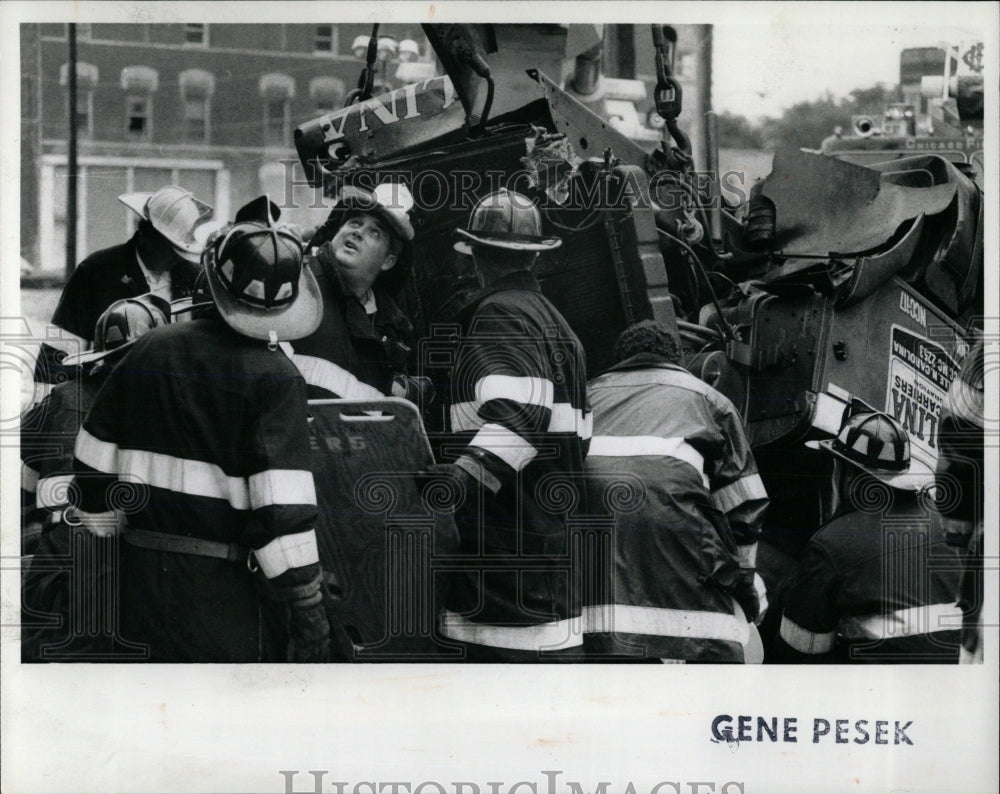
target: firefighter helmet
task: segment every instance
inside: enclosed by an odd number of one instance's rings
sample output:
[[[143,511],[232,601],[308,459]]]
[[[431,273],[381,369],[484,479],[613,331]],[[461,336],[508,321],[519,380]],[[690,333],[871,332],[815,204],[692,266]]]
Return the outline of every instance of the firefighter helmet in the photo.
[[[345,210],[355,210],[375,215],[384,221],[395,236],[406,242],[412,241],[415,235],[409,216],[414,204],[413,197],[405,184],[400,183],[384,182],[371,191],[364,190],[353,186],[345,186],[332,215],[336,220],[338,229],[346,218]]]
[[[141,218],[150,222],[153,227],[169,241],[179,256],[195,264],[199,263],[205,240],[196,231],[211,218],[213,210],[211,206],[200,201],[191,193],[178,186],[164,186],[153,193],[146,192],[123,194],[117,198]]]
[[[543,236],[541,215],[538,209],[530,199],[522,194],[503,188],[484,197],[473,208],[467,229],[456,229],[456,234],[465,239],[457,241],[454,245],[455,250],[470,255],[472,245],[527,252],[536,252],[556,249],[563,242],[557,237]]]
[[[933,473],[930,469],[911,457],[909,436],[903,427],[891,417],[884,413],[876,411],[861,411],[848,416],[835,439],[806,442],[806,446],[829,452],[850,463],[892,487],[904,490],[919,490],[932,483]]]
[[[112,355],[116,357],[135,342],[140,337],[154,328],[168,324],[170,313],[169,302],[150,293],[136,298],[122,299],[114,302],[101,314],[96,323],[93,336],[94,342],[94,350],[70,355],[62,361],[65,366],[80,365],[95,362],[106,362]]]
[[[261,209],[260,219],[250,219],[244,208],[240,213],[241,221],[219,231],[207,243],[204,258],[204,268],[215,304],[226,323],[238,333],[253,338],[274,341],[294,340],[309,335],[317,328],[321,320],[323,303],[316,280],[308,268],[303,265],[303,243],[290,230],[276,224],[270,201],[258,199],[250,203]]]

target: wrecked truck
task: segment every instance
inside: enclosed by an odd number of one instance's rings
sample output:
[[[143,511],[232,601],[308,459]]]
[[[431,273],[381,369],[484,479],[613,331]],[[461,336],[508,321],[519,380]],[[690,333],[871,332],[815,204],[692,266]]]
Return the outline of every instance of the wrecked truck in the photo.
[[[707,171],[695,168],[690,139],[684,129],[682,87],[674,72],[674,29],[652,25],[657,81],[652,100],[663,123],[659,141],[630,134],[600,110],[615,104],[589,101],[601,85],[602,48],[615,26],[455,25],[423,26],[444,73],[375,96],[372,91],[373,53],[347,107],[303,122],[295,131],[295,146],[309,180],[332,200],[347,183],[370,188],[386,180],[403,180],[414,195],[412,268],[398,298],[421,337],[415,368],[441,384],[447,378],[448,342],[457,327],[456,310],[478,285],[470,259],[452,250],[454,229],[467,223],[472,204],[501,185],[532,197],[543,211],[544,233],[561,237],[563,246],[540,257],[535,271],[544,292],[572,326],[586,350],[589,378],[611,367],[613,342],[626,325],[649,317],[676,327],[685,345],[685,366],[729,397],[742,414],[771,502],[763,543],[788,560],[798,556],[817,527],[831,464],[803,443],[836,435],[846,411],[861,403],[898,418],[910,435],[913,459],[932,469],[937,456],[935,432],[944,396],[983,320],[983,190],[978,184],[940,155],[921,154],[867,167],[803,151],[776,152],[771,174],[735,203],[720,183],[714,135],[708,134]],[[435,657],[441,647],[427,639],[427,615],[403,619],[417,592],[433,567],[434,550],[426,535],[394,541],[395,563],[384,562],[386,540],[374,529],[376,583],[365,588],[397,603],[357,618],[349,629],[355,649],[378,648],[406,658]],[[349,599],[354,560],[328,548],[341,597]],[[423,418],[432,446],[446,419],[432,407]],[[630,88],[610,81],[608,90],[627,97]]]

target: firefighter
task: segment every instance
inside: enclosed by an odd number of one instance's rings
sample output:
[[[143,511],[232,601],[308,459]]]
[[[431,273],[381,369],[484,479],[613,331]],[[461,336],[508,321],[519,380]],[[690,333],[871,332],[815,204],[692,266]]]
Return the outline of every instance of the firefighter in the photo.
[[[67,281],[51,321],[67,337],[84,349],[92,346],[91,336],[98,318],[114,301],[150,293],[168,301],[189,295],[198,269],[206,224],[211,218],[212,208],[181,187],[166,186],[154,192],[132,193],[119,196],[119,200],[139,216],[138,228],[126,243],[95,252],[81,262]],[[60,363],[65,353],[43,342],[36,365],[35,380],[40,383],[56,383],[75,374],[74,367],[62,367]]]
[[[122,635],[147,646],[149,661],[231,662],[328,660],[329,628],[321,601],[321,575],[315,530],[316,496],[309,460],[306,390],[302,377],[281,349],[282,342],[307,336],[319,325],[323,303],[313,276],[303,265],[300,239],[274,223],[264,197],[252,203],[263,211],[254,221],[247,217],[211,237],[202,260],[213,302],[191,319],[140,339],[109,376],[77,438],[74,467],[80,506],[74,518],[96,534],[121,534]]]
[[[588,653],[601,656],[662,659],[673,662],[760,662],[760,642],[753,624],[760,610],[754,566],[757,541],[768,500],[738,413],[727,397],[679,366],[682,348],[678,334],[662,323],[649,320],[632,325],[623,332],[615,344],[616,366],[587,385],[594,413],[594,432],[586,465],[593,509],[605,503],[614,517],[611,560],[604,559],[594,574],[595,590],[585,611]],[[632,497],[608,495],[606,490],[632,487]]]
[[[832,517],[812,538],[785,592],[775,660],[789,662],[956,663],[962,613],[955,602],[958,585],[958,554],[946,542],[941,521],[926,490],[934,476],[910,458],[910,441],[904,429],[888,415],[852,403],[836,439],[806,442],[807,446],[834,456],[834,485]]]
[[[404,184],[384,183],[370,191],[346,185],[327,221],[310,243],[316,251],[307,262],[323,294],[325,310],[319,329],[294,345],[293,359],[307,381],[310,398],[379,399],[387,395],[422,399],[430,381],[405,376],[412,348],[413,327],[392,297],[405,280],[408,261],[407,248],[415,233],[408,215],[414,200]]]
[[[984,400],[984,376],[985,368],[984,343],[981,339],[964,358],[960,370],[951,385],[942,408],[938,434],[939,454],[936,473],[936,488],[937,505],[945,527],[948,543],[956,547],[963,558],[959,603],[964,615],[959,662],[981,664],[983,660],[982,621],[984,532],[983,511],[983,462],[985,421]]]
[[[580,602],[571,592],[568,572],[567,505],[554,495],[563,487],[579,489],[589,432],[584,349],[568,324],[542,293],[531,271],[539,252],[559,247],[560,239],[542,236],[540,212],[525,196],[504,190],[486,196],[473,208],[467,229],[459,229],[455,250],[472,256],[482,286],[459,312],[463,332],[456,349],[449,394],[450,431],[458,459],[442,465],[465,498],[456,511],[462,568],[452,579],[441,626],[443,635],[462,643],[469,661],[549,661],[561,652],[579,650],[582,644]]]
[[[68,503],[68,487],[73,475],[73,449],[77,434],[112,366],[140,336],[169,322],[169,305],[152,295],[115,301],[100,316],[93,331],[94,350],[66,356],[64,367],[82,367],[81,377],[58,385],[23,417],[21,428],[23,555],[32,555],[23,584],[27,620],[22,621],[23,661],[43,659],[43,646],[47,645],[61,657],[86,658],[111,651],[114,626],[95,625],[99,620],[94,613],[99,578],[103,572],[97,562],[108,558],[107,544],[67,525],[62,518]],[[53,616],[59,616],[59,625],[52,625]],[[70,559],[72,570],[64,565]]]

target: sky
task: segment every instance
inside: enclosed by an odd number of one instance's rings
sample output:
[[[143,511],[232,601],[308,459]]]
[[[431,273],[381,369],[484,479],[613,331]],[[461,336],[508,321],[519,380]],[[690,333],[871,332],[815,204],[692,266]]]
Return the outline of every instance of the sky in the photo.
[[[713,34],[713,105],[717,111],[728,111],[754,119],[764,116],[779,116],[784,109],[797,102],[819,98],[828,90],[836,96],[847,96],[852,89],[868,87],[880,82],[895,84],[899,82],[899,52],[906,47],[935,46],[940,42],[982,39],[973,28],[905,25],[809,25],[795,24],[794,28],[784,23],[778,14],[760,25],[716,23]]]

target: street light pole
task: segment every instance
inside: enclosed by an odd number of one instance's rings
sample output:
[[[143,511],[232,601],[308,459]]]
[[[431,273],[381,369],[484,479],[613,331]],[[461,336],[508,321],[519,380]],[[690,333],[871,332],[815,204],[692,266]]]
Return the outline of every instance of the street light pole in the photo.
[[[77,124],[77,47],[75,23],[68,23],[68,59],[69,121],[67,179],[66,238],[66,251],[65,274],[68,281],[75,268],[77,259],[76,252],[77,228]]]

